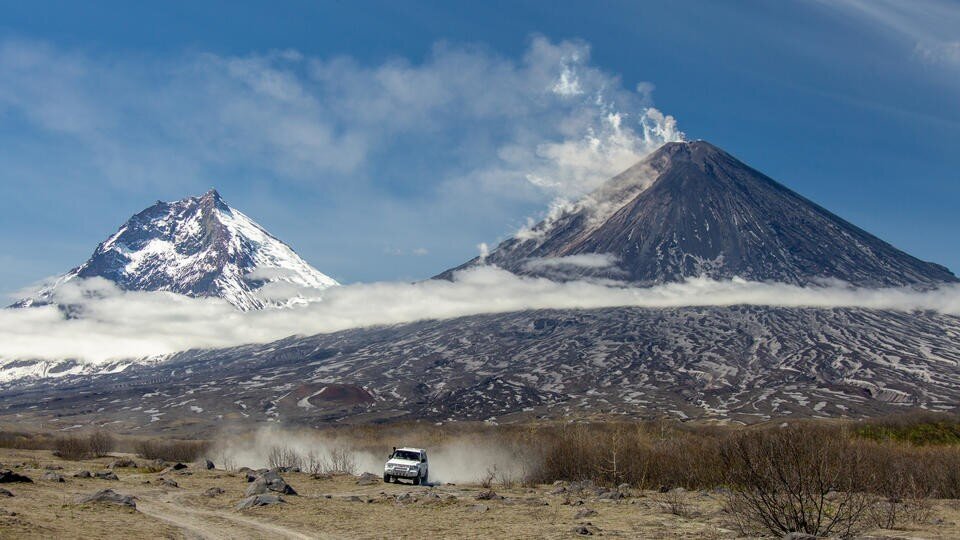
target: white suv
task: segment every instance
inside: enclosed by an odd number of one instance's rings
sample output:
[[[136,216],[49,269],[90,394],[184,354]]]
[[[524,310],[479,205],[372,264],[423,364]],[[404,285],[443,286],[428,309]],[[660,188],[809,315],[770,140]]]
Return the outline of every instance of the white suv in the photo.
[[[426,451],[424,449],[412,448],[395,448],[389,456],[384,468],[383,478],[385,482],[397,481],[402,478],[412,479],[414,485],[424,484],[428,483],[428,460]]]

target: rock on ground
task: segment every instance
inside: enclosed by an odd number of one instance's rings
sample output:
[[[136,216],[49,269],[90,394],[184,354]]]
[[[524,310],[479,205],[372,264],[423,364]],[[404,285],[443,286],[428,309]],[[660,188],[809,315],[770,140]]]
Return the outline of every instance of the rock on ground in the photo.
[[[104,489],[89,495],[81,496],[77,497],[76,501],[78,504],[91,503],[103,503],[136,508],[136,504],[133,497],[117,493],[110,489]]]
[[[173,480],[165,478],[160,478],[158,483],[163,486],[175,488],[178,488],[179,486],[177,482]]]
[[[48,471],[41,478],[46,481],[59,482],[61,483],[66,481],[62,475],[52,471]]]
[[[197,468],[209,470],[215,469],[215,464],[211,460],[207,459],[203,459],[197,463]]]
[[[246,490],[245,495],[248,497],[255,495],[265,494],[271,491],[287,495],[295,495],[298,493],[289,485],[288,485],[278,473],[273,471],[267,471],[256,478]]]
[[[575,514],[574,519],[578,520],[598,515],[598,513],[594,510],[586,507],[581,509]]]
[[[276,495],[261,494],[247,497],[239,502],[235,508],[239,510],[262,506],[277,504],[286,502],[281,497]]]
[[[111,469],[120,468],[133,468],[137,467],[137,463],[131,459],[124,458],[122,459],[115,460],[107,466]]]
[[[107,470],[103,471],[99,471],[95,473],[95,477],[99,479],[110,480],[119,480],[118,476],[114,472]]]
[[[380,477],[374,474],[365,471],[362,475],[360,475],[356,483],[358,485],[365,486],[377,484],[381,481]]]
[[[73,477],[78,478],[92,478],[92,475],[93,476],[91,472],[86,470],[82,470],[74,474]]]
[[[485,490],[477,494],[476,499],[479,500],[500,500],[504,498],[497,494],[492,490]]]
[[[209,497],[215,497],[219,495],[224,493],[223,489],[219,487],[212,487],[203,492],[204,496]]]
[[[0,496],[5,497],[14,497],[14,494],[8,490],[1,488],[0,489]]]
[[[32,483],[33,481],[28,477],[19,474],[12,471],[8,469],[0,469],[0,483]]]

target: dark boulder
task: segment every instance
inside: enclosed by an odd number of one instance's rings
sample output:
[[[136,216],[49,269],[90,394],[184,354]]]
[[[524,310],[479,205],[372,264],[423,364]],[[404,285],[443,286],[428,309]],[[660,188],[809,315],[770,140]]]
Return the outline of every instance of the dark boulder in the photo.
[[[269,492],[274,492],[286,495],[297,495],[296,491],[288,484],[284,480],[277,472],[271,471],[267,471],[256,478],[247,489],[245,493],[247,497],[255,495],[265,494]]]
[[[33,481],[28,477],[14,472],[8,469],[0,469],[0,483],[32,483]]]

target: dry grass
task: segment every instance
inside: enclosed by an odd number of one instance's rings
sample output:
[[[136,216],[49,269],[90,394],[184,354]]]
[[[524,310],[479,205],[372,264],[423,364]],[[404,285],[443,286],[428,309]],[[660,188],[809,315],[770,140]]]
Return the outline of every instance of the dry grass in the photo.
[[[355,477],[343,475],[314,479],[307,472],[282,475],[301,495],[285,497],[285,504],[239,512],[233,510],[249,485],[243,476],[191,467],[189,475],[175,475],[179,488],[166,487],[157,483],[158,476],[133,469],[118,471],[119,481],[67,478],[66,484],[38,481],[33,484],[5,485],[17,495],[3,501],[4,508],[17,516],[0,515],[0,537],[31,538],[172,538],[228,535],[238,538],[282,537],[297,533],[318,538],[571,538],[574,527],[589,521],[595,534],[618,538],[738,538],[728,514],[723,511],[724,496],[719,493],[686,490],[675,513],[659,493],[635,491],[625,500],[605,501],[584,492],[573,499],[584,498],[584,506],[566,505],[567,495],[550,495],[555,486],[495,488],[504,499],[477,501],[481,486],[467,485],[429,487],[392,484],[357,485]],[[67,471],[102,468],[109,460],[96,458],[72,463],[52,457],[49,452],[0,450],[0,463],[31,463],[17,471],[37,479],[48,465],[63,465]],[[905,536],[943,539],[960,537],[960,506],[954,501],[931,501],[932,515],[945,521],[941,526],[930,520],[911,526]],[[75,505],[75,496],[107,488],[137,497],[137,511],[101,505]],[[224,492],[212,498],[201,495],[214,486]],[[597,512],[586,518],[575,517],[586,507]],[[864,532],[873,536],[891,536],[882,530],[872,529]]]

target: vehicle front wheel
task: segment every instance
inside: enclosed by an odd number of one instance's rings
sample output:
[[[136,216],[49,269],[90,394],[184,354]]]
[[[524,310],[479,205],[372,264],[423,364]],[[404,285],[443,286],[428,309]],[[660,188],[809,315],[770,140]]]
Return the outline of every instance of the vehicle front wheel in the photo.
[[[420,477],[418,476],[413,478],[413,485],[415,485],[415,486],[420,484]]]
[[[421,482],[423,485],[427,485],[429,484],[428,477],[428,473],[425,473],[421,481]]]
[[[390,483],[391,479],[390,475],[386,474],[384,474],[383,477],[383,481],[386,483]]]

